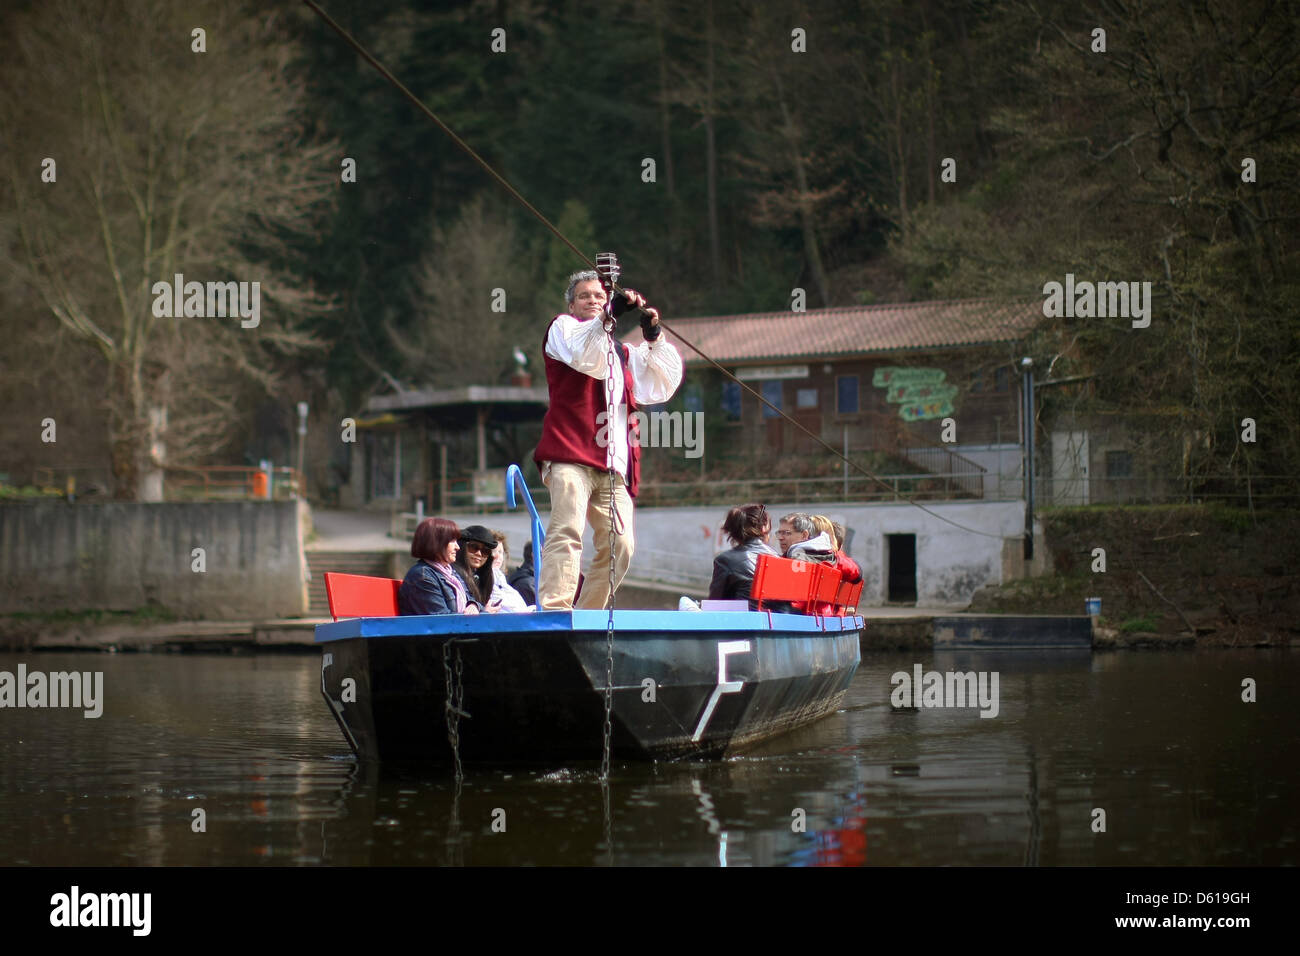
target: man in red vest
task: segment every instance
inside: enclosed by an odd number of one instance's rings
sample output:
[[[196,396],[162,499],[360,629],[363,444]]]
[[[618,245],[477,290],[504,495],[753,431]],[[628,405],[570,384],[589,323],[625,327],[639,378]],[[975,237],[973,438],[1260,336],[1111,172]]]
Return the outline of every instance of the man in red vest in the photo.
[[[596,551],[578,607],[604,609],[610,594],[610,564],[613,559],[615,589],[626,574],[634,549],[632,500],[638,492],[640,451],[634,413],[640,405],[665,403],[682,383],[683,363],[675,347],[663,339],[656,309],[644,308],[641,322],[644,343],[628,348],[612,336],[615,317],[628,308],[643,308],[646,300],[630,289],[615,297],[615,309],[608,308],[606,292],[594,270],[572,274],[566,294],[569,312],[555,317],[548,327],[543,345],[550,402],[534,459],[551,495],[551,513],[537,579],[538,610],[572,609],[578,583],[584,530],[591,523]],[[610,471],[614,472],[614,555],[610,550]]]

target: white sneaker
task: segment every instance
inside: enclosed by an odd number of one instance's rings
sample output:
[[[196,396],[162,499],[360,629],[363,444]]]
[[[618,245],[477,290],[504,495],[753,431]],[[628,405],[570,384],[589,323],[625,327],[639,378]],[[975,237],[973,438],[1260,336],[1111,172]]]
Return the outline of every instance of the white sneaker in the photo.
[[[682,596],[679,600],[678,611],[692,611],[697,612],[701,611],[700,605],[688,597]]]

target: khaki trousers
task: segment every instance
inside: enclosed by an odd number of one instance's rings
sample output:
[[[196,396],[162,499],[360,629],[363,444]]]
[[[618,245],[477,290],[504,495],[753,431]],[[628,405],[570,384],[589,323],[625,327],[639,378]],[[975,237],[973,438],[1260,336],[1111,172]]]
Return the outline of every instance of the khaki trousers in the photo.
[[[610,478],[607,472],[592,467],[568,463],[552,463],[545,481],[551,496],[551,512],[540,564],[537,592],[539,610],[567,610],[572,608],[579,578],[584,530],[589,522],[593,530],[595,554],[577,607],[587,609],[604,609],[610,594],[609,570],[611,558],[609,516]],[[616,589],[628,570],[634,549],[632,501],[622,478],[614,475],[615,490],[614,581]]]

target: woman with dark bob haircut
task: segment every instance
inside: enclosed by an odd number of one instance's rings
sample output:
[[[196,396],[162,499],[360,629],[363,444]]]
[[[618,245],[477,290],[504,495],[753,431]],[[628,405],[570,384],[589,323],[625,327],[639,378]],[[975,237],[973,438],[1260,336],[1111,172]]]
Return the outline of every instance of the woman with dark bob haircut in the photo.
[[[459,549],[460,529],[450,519],[429,517],[423,520],[417,527],[412,540],[411,553],[417,560],[405,576],[398,594],[399,615],[457,614],[478,614],[483,606],[468,592],[464,582],[453,566]]]
[[[771,529],[770,518],[763,504],[748,504],[730,509],[721,528],[729,535],[734,547],[717,555],[714,560],[713,575],[709,591],[709,599],[749,599],[759,554],[780,557],[766,542]]]

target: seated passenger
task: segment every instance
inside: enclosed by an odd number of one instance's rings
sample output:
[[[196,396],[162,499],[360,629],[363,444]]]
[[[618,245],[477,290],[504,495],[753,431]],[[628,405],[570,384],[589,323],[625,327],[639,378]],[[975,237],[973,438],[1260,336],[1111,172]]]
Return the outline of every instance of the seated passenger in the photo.
[[[524,544],[523,564],[509,575],[507,583],[517,591],[528,605],[536,605],[536,592],[535,575],[533,561],[533,549],[531,540]]]
[[[447,519],[430,517],[423,520],[415,530],[410,553],[418,560],[406,574],[398,593],[398,606],[400,615],[457,614],[478,614],[482,605],[470,596],[463,580],[453,567],[458,553],[460,532],[455,523]]]
[[[801,540],[796,539],[788,548],[786,555],[789,559],[820,563],[833,563],[836,550],[831,523],[828,519],[820,515],[815,516],[797,515],[796,518],[806,518],[811,530],[811,535],[805,534]],[[798,529],[801,522],[792,521],[792,526]]]
[[[499,609],[490,604],[493,587],[493,578],[491,558],[497,541],[486,527],[479,525],[471,525],[462,530],[459,539],[460,550],[453,568],[459,572],[470,597],[478,602],[485,611],[494,613]]]
[[[794,560],[827,564],[840,570],[842,576],[845,569],[839,565],[838,559],[843,557],[845,561],[852,561],[838,551],[833,525],[827,516],[814,515],[809,517],[816,535],[806,540],[792,545],[789,550],[788,557]],[[813,602],[809,604],[795,603],[795,608],[806,613],[824,615],[833,614],[835,609],[833,602]]]
[[[863,579],[862,573],[858,564],[843,551],[845,536],[844,526],[838,523],[833,523],[832,528],[836,549],[836,558],[834,564],[841,571],[842,579],[852,584],[860,583]]]
[[[795,512],[787,515],[780,519],[777,537],[781,552],[781,556],[789,557],[789,550],[793,545],[808,540],[816,530],[810,515]]]
[[[720,553],[714,558],[713,574],[708,597],[712,599],[749,599],[759,554],[767,554],[777,558],[777,553],[766,543],[771,529],[770,519],[763,504],[748,504],[732,508],[727,515],[722,526],[734,545],[731,549]]]
[[[504,570],[505,563],[508,558],[508,547],[504,533],[494,529],[492,533],[497,542],[493,554],[492,562],[493,586],[488,607],[496,606],[501,612],[515,613],[533,610],[519,592],[507,582]]]

